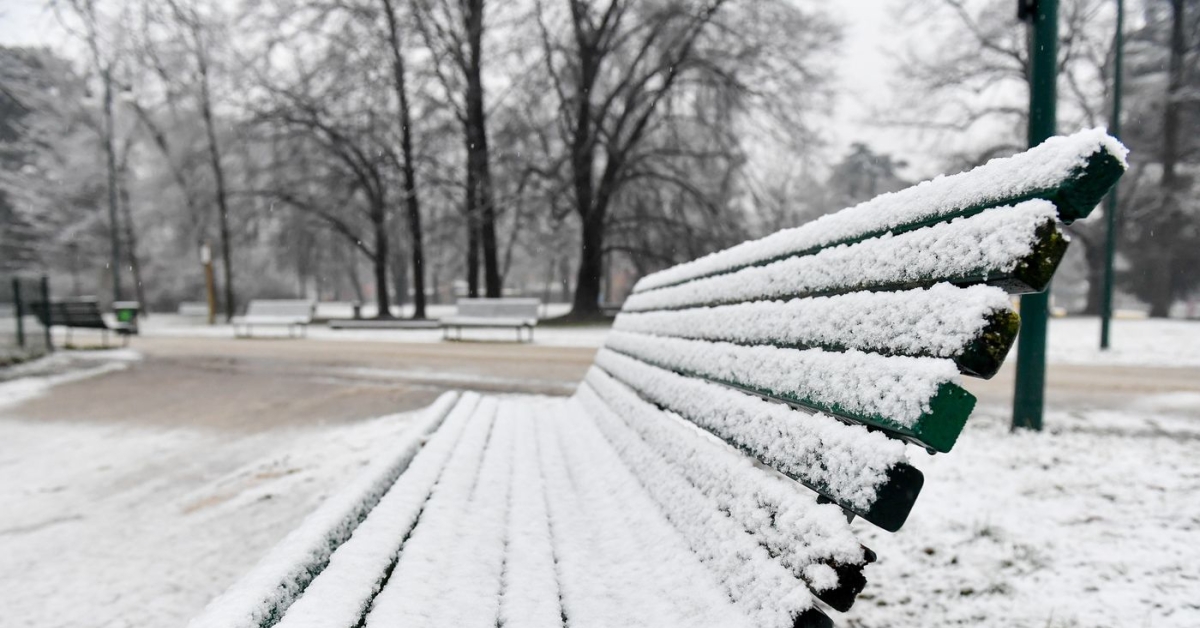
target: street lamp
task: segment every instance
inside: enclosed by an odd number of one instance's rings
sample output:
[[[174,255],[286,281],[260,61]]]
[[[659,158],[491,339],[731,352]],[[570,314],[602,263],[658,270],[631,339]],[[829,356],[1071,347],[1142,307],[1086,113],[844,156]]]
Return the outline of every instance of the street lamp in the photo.
[[[1028,142],[1030,147],[1036,146],[1056,133],[1057,26],[1058,0],[1019,0],[1018,16],[1029,21],[1032,32]],[[1022,295],[1020,303],[1021,330],[1018,340],[1017,366],[1012,425],[1013,429],[1023,428],[1041,431],[1043,422],[1045,371],[1045,351],[1048,321],[1049,286],[1041,293]]]

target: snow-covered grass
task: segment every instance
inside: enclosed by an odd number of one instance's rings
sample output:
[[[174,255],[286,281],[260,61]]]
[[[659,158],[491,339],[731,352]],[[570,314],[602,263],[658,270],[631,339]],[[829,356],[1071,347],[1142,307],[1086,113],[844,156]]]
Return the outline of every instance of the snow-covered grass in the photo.
[[[1009,433],[1005,408],[986,408],[973,418],[951,454],[914,460],[926,474],[925,488],[903,531],[890,535],[861,524],[865,544],[877,552],[880,560],[865,571],[869,584],[844,624],[856,626],[990,626],[1073,627],[1142,626],[1191,628],[1200,625],[1200,430],[1200,398],[1187,405],[1175,403],[1177,411],[1165,413],[1135,411],[1049,412],[1045,421],[1050,429],[1043,433]]]
[[[1200,367],[1200,321],[1152,319],[1114,320],[1110,334],[1111,348],[1107,351],[1099,351],[1100,319],[1093,317],[1070,317],[1050,320],[1047,354],[1049,362],[1064,364],[1097,364],[1133,366]]]

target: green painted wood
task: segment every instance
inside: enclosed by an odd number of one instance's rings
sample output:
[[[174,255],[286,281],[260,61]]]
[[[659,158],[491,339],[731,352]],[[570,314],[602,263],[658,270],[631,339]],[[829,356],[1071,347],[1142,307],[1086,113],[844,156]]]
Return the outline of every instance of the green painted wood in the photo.
[[[855,237],[837,240],[825,245],[800,250],[787,254],[768,258],[755,263],[733,267],[705,275],[653,288],[649,292],[709,277],[736,272],[745,268],[764,266],[789,258],[812,255],[828,248],[854,244],[890,233],[896,235],[975,215],[994,208],[1015,205],[1026,201],[1039,199],[1051,201],[1057,207],[1059,219],[1067,224],[1087,217],[1104,196],[1116,183],[1126,170],[1118,158],[1099,147],[1086,160],[1085,166],[1074,171],[1057,185],[1020,194],[996,195],[979,204],[959,208],[935,217],[890,228],[868,232]]]
[[[887,531],[894,532],[902,526],[913,506],[923,484],[923,476],[920,471],[904,462],[890,469],[885,482],[876,488],[878,498],[869,509],[863,509],[836,498],[824,483],[815,481],[810,478],[778,469],[762,458],[759,453],[726,435],[703,426],[686,413],[677,408],[668,406],[646,396],[636,383],[616,373],[605,370],[609,375],[628,386],[647,402],[661,409],[673,412],[752,458],[809,488],[829,502],[836,504],[844,510],[862,518]],[[719,384],[771,400],[789,403],[778,397],[756,393],[752,389],[673,371],[678,374]],[[974,398],[967,393],[962,391],[970,400],[967,415],[974,404]],[[647,361],[642,361],[667,370],[672,370]]]
[[[976,403],[975,397],[959,386],[949,382],[941,384],[929,403],[931,409],[910,426],[906,426],[887,417],[876,415],[863,415],[845,409],[838,404],[826,404],[795,395],[760,388],[740,382],[730,381],[676,368],[671,365],[648,360],[609,348],[609,350],[627,357],[688,378],[697,379],[735,389],[750,395],[786,404],[792,407],[810,412],[819,412],[836,417],[847,422],[864,425],[871,429],[883,431],[889,435],[941,453],[949,452],[956,441]],[[609,373],[636,390],[637,386],[614,374]]]
[[[847,284],[833,289],[795,292],[770,296],[770,300],[788,300],[796,298],[833,296],[862,291],[898,291],[929,287],[938,283],[949,283],[963,287],[982,284],[997,286],[1011,294],[1025,294],[1041,292],[1047,287],[1067,249],[1069,242],[1054,220],[1046,220],[1034,230],[1035,241],[1029,254],[1022,258],[1012,270],[1006,271],[987,268],[978,268],[966,273],[953,276],[932,276],[910,281]],[[666,308],[640,310],[636,312],[683,310],[695,307],[729,305],[745,301],[733,298]]]
[[[954,362],[962,374],[989,380],[999,370],[1017,335],[1019,328],[1019,317],[1016,312],[1009,310],[991,312],[986,317],[984,328],[973,338],[951,356],[935,355],[927,350],[917,351],[895,351],[880,347],[852,346],[832,342],[802,343],[771,340],[744,340],[726,337],[714,338],[684,332],[670,337],[712,342],[718,341],[743,346],[767,346],[797,350],[818,349],[834,352],[854,350],[888,356],[928,357],[949,359]]]

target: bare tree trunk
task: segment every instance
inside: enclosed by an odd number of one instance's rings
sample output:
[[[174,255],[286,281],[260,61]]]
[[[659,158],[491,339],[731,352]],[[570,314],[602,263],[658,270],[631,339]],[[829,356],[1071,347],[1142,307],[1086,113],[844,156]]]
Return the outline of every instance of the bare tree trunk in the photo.
[[[464,15],[469,45],[469,61],[466,70],[466,137],[468,153],[468,169],[474,172],[476,208],[479,213],[479,242],[482,250],[486,296],[490,298],[501,297],[501,283],[495,222],[496,213],[490,170],[482,78],[482,51],[483,17],[485,0],[468,0],[463,4],[466,8]]]
[[[193,25],[193,35],[196,41],[200,82],[201,110],[208,146],[210,162],[214,175],[218,208],[219,232],[221,241],[224,282],[225,315],[228,322],[232,319],[236,311],[236,304],[233,277],[231,246],[231,239],[228,221],[228,202],[225,178],[212,110],[206,53],[204,52],[198,25]]]
[[[389,258],[389,244],[387,235],[386,213],[381,202],[372,215],[374,229],[375,243],[373,260],[378,311],[376,318],[381,319],[391,319],[392,315],[390,310],[389,289],[387,277],[387,269]]]
[[[144,287],[141,274],[140,260],[137,251],[137,242],[132,214],[130,194],[123,173],[119,181],[120,202],[127,253],[130,264],[136,299],[141,305],[141,316],[145,318],[149,317]]]
[[[1161,228],[1156,230],[1159,242],[1156,247],[1155,262],[1151,267],[1150,317],[1168,317],[1174,297],[1174,257],[1175,225],[1180,212],[1179,206],[1183,183],[1177,172],[1180,151],[1178,141],[1181,119],[1181,93],[1184,87],[1184,56],[1187,50],[1184,34],[1185,6],[1184,0],[1172,0],[1172,24],[1167,88],[1162,130],[1162,206],[1156,218]]]
[[[117,301],[122,299],[120,264],[121,257],[120,253],[118,215],[118,179],[116,161],[116,150],[114,144],[115,124],[113,106],[113,84],[110,67],[106,66],[102,71],[102,78],[104,86],[104,118],[102,131],[107,171],[107,189],[111,253],[113,301]],[[97,51],[97,62],[100,62]]]
[[[426,319],[425,271],[422,228],[414,162],[410,109],[406,86],[405,61],[400,43],[397,22],[392,0],[382,0],[389,28],[389,40],[393,58],[394,87],[397,93],[402,139],[402,150],[405,200],[410,237],[413,284],[414,319]]]

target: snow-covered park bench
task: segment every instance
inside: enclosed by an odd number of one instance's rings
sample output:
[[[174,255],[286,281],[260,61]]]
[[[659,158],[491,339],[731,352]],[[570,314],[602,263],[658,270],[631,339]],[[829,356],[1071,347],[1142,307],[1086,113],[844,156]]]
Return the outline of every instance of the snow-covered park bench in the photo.
[[[518,343],[523,339],[522,330],[528,330],[529,342],[533,341],[533,331],[538,321],[538,311],[540,307],[540,300],[532,298],[469,298],[456,300],[456,313],[452,316],[441,318],[439,324],[443,331],[443,339],[449,339],[449,329],[457,329],[457,339],[461,340],[462,328],[511,328],[516,330]]]
[[[910,442],[932,452],[949,452],[976,402],[957,382],[959,375],[989,377],[1001,366],[1019,326],[1008,295],[1045,289],[1068,244],[1059,224],[1085,216],[1124,170],[1124,148],[1098,130],[1051,140],[1021,155],[894,193],[806,224],[647,276],[637,284],[576,395],[566,398],[447,393],[419,416],[405,437],[352,486],[332,497],[193,623],[192,628],[408,626],[788,627],[829,625],[828,609],[847,610],[865,585],[863,567],[876,558],[853,533],[855,516],[891,532],[905,523],[924,480],[907,458]]]
[[[103,315],[96,297],[77,297],[68,299],[52,301],[47,305],[40,302],[32,303],[32,309],[39,321],[47,327],[60,326],[66,328],[66,341],[69,346],[72,341],[72,329],[95,329],[101,332],[103,345],[108,347],[108,335],[110,331],[119,334],[126,345],[131,334],[136,333],[136,328],[120,321],[108,322]]]
[[[254,299],[248,305],[245,315],[234,318],[232,322],[235,335],[246,337],[252,335],[253,327],[275,326],[287,328],[288,336],[292,338],[294,329],[298,329],[301,335],[305,335],[308,325],[312,323],[315,307],[313,302],[301,299],[293,300],[280,299],[275,300]]]

